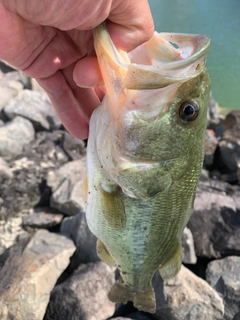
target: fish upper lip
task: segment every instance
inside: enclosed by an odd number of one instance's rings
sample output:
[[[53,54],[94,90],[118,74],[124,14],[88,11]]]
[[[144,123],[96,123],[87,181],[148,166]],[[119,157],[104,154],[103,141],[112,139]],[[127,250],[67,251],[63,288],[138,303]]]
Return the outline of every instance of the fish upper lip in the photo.
[[[126,51],[118,50],[113,43],[109,35],[104,32],[106,32],[104,23],[103,24],[94,29],[95,47],[98,41],[101,37],[101,44],[104,48],[104,50],[109,52],[109,58],[113,60],[115,64],[127,69],[131,65],[135,66],[136,65],[140,68],[146,68],[150,69],[158,67],[164,70],[171,70],[186,67],[207,54],[210,48],[211,39],[205,34],[168,33],[166,32],[159,33],[155,31],[151,39],[136,48],[127,54]],[[141,54],[146,58],[138,59]],[[137,57],[133,55],[136,53]]]
[[[210,46],[210,40],[207,35],[199,34],[161,33],[155,32],[152,38],[127,54],[126,52],[116,48],[111,39],[104,25],[101,25],[93,30],[95,48],[98,58],[104,81],[110,97],[114,94],[118,94],[119,100],[122,92],[122,98],[124,95],[124,90],[149,90],[167,87],[172,84],[182,83],[199,75],[205,68],[206,55]],[[114,88],[121,87],[121,91],[111,90],[112,86]],[[109,78],[109,72],[113,75]]]

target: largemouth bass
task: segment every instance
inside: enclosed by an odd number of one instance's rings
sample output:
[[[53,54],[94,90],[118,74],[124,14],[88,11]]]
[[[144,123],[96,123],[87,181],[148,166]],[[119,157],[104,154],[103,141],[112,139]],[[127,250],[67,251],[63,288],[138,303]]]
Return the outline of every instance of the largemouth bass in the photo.
[[[106,94],[101,104],[91,117],[87,156],[87,199],[86,214],[89,228],[98,237],[97,252],[101,260],[111,265],[116,265],[120,274],[120,278],[111,289],[109,296],[110,301],[126,303],[130,299],[138,309],[154,313],[156,305],[154,292],[150,280],[158,269],[163,279],[173,278],[180,269],[182,260],[181,237],[192,210],[198,181],[202,167],[207,108],[210,86],[209,77],[206,68],[206,55],[209,49],[210,41],[206,35],[197,35],[162,33],[155,33],[151,39],[128,54],[115,47],[103,23],[94,30],[95,49],[106,88]]]

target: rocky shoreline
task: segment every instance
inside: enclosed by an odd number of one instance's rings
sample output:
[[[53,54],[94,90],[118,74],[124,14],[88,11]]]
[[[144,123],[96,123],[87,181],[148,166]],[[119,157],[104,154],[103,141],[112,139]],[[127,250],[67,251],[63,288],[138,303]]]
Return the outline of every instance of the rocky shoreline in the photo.
[[[209,120],[206,135],[204,167],[198,187],[193,213],[183,235],[182,242],[184,256],[182,269],[174,279],[163,282],[157,273],[153,279],[157,302],[157,311],[153,315],[136,310],[130,302],[126,305],[112,304],[106,296],[117,276],[115,269],[102,263],[96,255],[96,239],[88,229],[85,218],[82,188],[86,157],[86,143],[73,138],[62,126],[47,96],[37,85],[34,80],[26,78],[20,73],[0,62],[0,152],[0,320],[90,320],[125,319],[146,320],[150,319],[169,320],[233,320],[240,320],[240,144],[240,110],[230,111],[226,117],[221,117],[216,111],[216,104],[212,97],[209,102]]]

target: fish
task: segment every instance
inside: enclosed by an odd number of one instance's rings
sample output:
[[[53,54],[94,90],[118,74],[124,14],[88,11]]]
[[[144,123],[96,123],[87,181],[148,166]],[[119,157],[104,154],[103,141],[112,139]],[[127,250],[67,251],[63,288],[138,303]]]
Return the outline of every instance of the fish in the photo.
[[[87,150],[87,171],[85,183],[86,205],[86,217],[89,228],[97,238],[97,253],[101,260],[107,264],[116,266],[119,272],[119,278],[112,287],[108,295],[110,301],[126,304],[129,300],[140,310],[153,313],[157,310],[154,290],[152,286],[152,277],[158,270],[163,280],[172,278],[180,271],[182,260],[181,237],[192,211],[198,182],[202,169],[204,144],[210,83],[206,65],[206,58],[210,45],[210,40],[207,35],[197,34],[155,33],[150,40],[128,53],[115,47],[109,34],[105,22],[93,30],[95,49],[105,86],[106,94],[100,105],[93,113],[90,120],[90,127]]]

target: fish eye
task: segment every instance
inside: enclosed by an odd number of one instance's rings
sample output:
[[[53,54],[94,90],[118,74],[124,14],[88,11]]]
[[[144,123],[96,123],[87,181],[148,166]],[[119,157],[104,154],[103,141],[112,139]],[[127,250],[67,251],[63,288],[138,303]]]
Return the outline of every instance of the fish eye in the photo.
[[[199,105],[194,101],[187,101],[182,104],[181,105],[179,109],[179,115],[182,121],[185,122],[189,122],[194,120],[198,117],[199,111]]]

